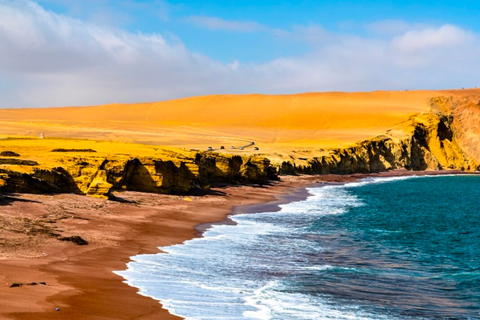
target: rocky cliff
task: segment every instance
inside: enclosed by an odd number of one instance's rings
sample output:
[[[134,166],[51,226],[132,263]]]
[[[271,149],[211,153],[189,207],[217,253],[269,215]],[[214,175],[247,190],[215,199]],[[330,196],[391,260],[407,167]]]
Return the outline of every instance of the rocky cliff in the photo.
[[[282,162],[278,167],[280,174],[304,173],[311,174],[327,174],[370,173],[402,168],[410,170],[434,170],[451,169],[467,171],[480,170],[480,130],[478,125],[480,121],[480,99],[476,97],[457,99],[449,96],[431,99],[431,112],[417,114],[411,117],[406,121],[397,125],[389,130],[383,135],[361,142],[349,148],[329,150],[323,154],[299,163],[295,160]]]
[[[207,153],[196,153],[194,158],[183,157],[170,160],[142,157],[136,157],[118,156],[104,159],[93,157],[82,158],[65,155],[62,167],[43,168],[32,162],[26,162],[30,167],[16,165],[22,160],[14,159],[11,165],[0,167],[0,191],[14,193],[74,193],[105,198],[112,197],[112,190],[128,190],[167,194],[174,193],[185,193],[198,189],[208,189],[212,182],[247,183],[257,183],[277,178],[276,171],[270,164],[269,160],[265,158],[233,156]]]

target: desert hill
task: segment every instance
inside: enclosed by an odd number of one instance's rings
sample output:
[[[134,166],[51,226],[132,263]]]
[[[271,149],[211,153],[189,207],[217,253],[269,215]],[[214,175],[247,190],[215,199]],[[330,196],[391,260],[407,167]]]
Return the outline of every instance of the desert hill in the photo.
[[[88,107],[79,107],[36,109],[20,109],[0,110],[0,116],[3,134],[37,135],[41,131],[50,136],[114,140],[191,148],[204,148],[221,144],[230,145],[240,144],[244,141],[254,140],[273,147],[293,146],[318,147],[343,146],[383,133],[392,126],[419,112],[426,112],[430,109],[429,100],[441,93],[433,91],[378,92],[364,93],[311,93],[291,95],[223,95],[203,96],[160,102],[133,104],[116,104]]]
[[[344,93],[338,92],[283,95],[213,95],[150,103],[105,105],[88,107],[68,107],[37,109],[0,109],[0,150],[5,156],[0,158],[0,190],[24,192],[58,192],[65,191],[108,197],[111,189],[125,189],[155,192],[186,192],[194,188],[208,187],[211,181],[257,181],[274,177],[276,173],[335,173],[376,172],[399,168],[411,170],[436,170],[441,169],[478,170],[480,157],[479,137],[480,107],[480,89],[463,90]],[[41,132],[46,138],[38,138]]]

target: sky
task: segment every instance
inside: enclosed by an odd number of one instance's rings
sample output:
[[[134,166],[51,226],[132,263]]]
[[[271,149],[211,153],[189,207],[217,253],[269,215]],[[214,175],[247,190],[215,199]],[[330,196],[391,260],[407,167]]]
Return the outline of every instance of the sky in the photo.
[[[231,1],[95,0],[0,0],[0,108],[40,107],[129,103],[166,100],[199,95],[259,93],[264,94],[285,94],[307,92],[435,89],[477,87],[480,83],[480,2],[476,1],[309,1]]]

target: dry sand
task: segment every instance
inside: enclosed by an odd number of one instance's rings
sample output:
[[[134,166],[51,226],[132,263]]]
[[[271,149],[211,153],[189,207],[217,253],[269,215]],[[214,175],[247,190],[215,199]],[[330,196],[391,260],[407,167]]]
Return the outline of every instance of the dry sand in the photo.
[[[435,91],[383,91],[352,93],[333,92],[327,93],[311,93],[287,95],[221,95],[203,96],[160,102],[129,104],[115,104],[87,107],[69,107],[38,109],[0,109],[0,139],[7,137],[37,137],[43,132],[47,138],[72,138],[71,142],[59,139],[58,144],[82,144],[96,150],[121,150],[120,153],[128,153],[139,144],[183,149],[206,150],[210,147],[217,151],[224,145],[223,153],[264,156],[277,163],[294,159],[298,160],[324,155],[329,149],[346,147],[361,141],[385,134],[388,130],[407,120],[412,115],[432,110],[431,98],[442,96],[480,96],[480,89]],[[240,151],[238,147],[247,145],[250,141],[254,141],[259,150],[252,147]],[[112,145],[95,146],[98,140],[116,142]],[[153,153],[143,147],[135,153]],[[136,143],[135,147],[117,142]],[[403,131],[397,130],[400,138]],[[90,139],[95,141],[80,140]]]
[[[311,93],[288,95],[216,95],[195,97],[168,101],[134,104],[116,104],[88,107],[72,107],[37,109],[20,109],[0,110],[0,135],[38,136],[42,131],[48,137],[70,137],[75,138],[109,140],[190,148],[205,149],[209,146],[217,148],[223,145],[227,147],[226,153],[232,144],[237,147],[254,140],[262,152],[270,156],[280,151],[284,153],[294,149],[298,152],[303,149],[311,151],[320,148],[343,147],[384,133],[393,126],[408,119],[412,114],[431,111],[430,98],[444,95],[480,94],[480,90],[455,90],[453,91],[384,91],[353,93],[332,92],[328,93]]]

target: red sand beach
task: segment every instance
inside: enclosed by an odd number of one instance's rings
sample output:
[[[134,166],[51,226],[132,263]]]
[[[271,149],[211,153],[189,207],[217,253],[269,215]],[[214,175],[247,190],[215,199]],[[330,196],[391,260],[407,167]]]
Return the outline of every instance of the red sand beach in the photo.
[[[282,181],[263,186],[221,186],[213,188],[208,194],[200,196],[182,196],[124,192],[117,194],[123,201],[117,202],[69,194],[55,195],[10,195],[0,204],[0,216],[4,226],[0,234],[2,244],[0,256],[0,318],[17,319],[180,319],[162,308],[158,301],[137,294],[137,289],[129,286],[112,271],[125,269],[130,257],[142,253],[159,253],[158,247],[181,243],[186,240],[200,235],[196,227],[205,228],[205,223],[223,221],[232,213],[271,210],[279,204],[295,200],[306,196],[305,187],[319,181],[341,183],[367,177],[361,174],[344,176],[314,176],[282,177]],[[48,234],[57,231],[73,236],[78,236],[87,241],[89,245],[78,245],[70,241],[60,241]],[[368,176],[392,176],[418,174],[440,174],[461,172],[443,171],[412,173],[405,170]]]

